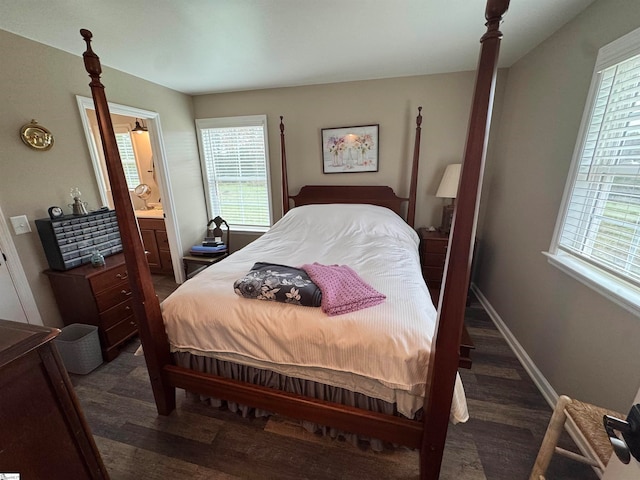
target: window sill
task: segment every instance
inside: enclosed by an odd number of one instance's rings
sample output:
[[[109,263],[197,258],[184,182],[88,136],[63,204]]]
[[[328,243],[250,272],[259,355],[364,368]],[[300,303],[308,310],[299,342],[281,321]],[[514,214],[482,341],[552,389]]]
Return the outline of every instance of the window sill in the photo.
[[[569,275],[635,315],[640,316],[640,290],[593,266],[574,257],[561,252],[554,254],[547,252],[542,252],[548,259],[549,263],[553,265]]]
[[[257,234],[259,235],[267,232],[270,227],[245,226],[235,225],[231,224],[229,228],[231,232],[237,232],[245,234]]]

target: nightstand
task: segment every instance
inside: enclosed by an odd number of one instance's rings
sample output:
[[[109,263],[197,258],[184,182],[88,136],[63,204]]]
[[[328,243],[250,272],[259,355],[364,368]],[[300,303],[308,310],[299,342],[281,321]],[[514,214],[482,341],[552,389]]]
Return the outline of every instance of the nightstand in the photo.
[[[425,228],[421,228],[417,230],[421,240],[420,249],[420,254],[423,276],[430,290],[440,290],[442,282],[449,239],[448,235],[438,231],[430,231]]]
[[[436,307],[438,306],[440,291],[442,284],[449,239],[448,235],[439,231],[430,231],[425,228],[419,228],[418,233],[420,237],[420,257],[422,268],[422,272],[433,302]],[[463,324],[463,329],[460,348],[460,357],[459,366],[463,368],[471,368],[472,363],[470,357],[471,352],[475,347],[471,339],[465,326]]]
[[[227,252],[216,256],[196,256],[188,255],[183,257],[183,263],[186,279],[190,279],[198,273],[211,265],[218,262],[228,256]]]

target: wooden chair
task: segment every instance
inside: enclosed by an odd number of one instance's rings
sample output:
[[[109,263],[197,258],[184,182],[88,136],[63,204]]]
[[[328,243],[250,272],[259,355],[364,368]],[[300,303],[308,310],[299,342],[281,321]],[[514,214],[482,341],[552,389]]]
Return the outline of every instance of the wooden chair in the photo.
[[[532,471],[529,480],[545,480],[545,474],[554,452],[572,459],[592,466],[602,472],[604,471],[613,451],[609,438],[603,425],[603,415],[609,415],[619,418],[627,418],[620,413],[579,401],[562,395],[558,400],[548,426]],[[567,425],[571,425],[574,432],[578,433],[583,439],[588,451],[583,455],[563,449],[557,446],[558,441],[563,430]]]

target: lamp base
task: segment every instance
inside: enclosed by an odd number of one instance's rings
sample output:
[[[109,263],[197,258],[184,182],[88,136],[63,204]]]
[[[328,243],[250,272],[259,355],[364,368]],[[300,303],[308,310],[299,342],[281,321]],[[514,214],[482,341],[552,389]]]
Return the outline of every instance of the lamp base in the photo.
[[[455,209],[455,204],[451,204],[443,206],[443,211],[441,225],[439,229],[442,233],[449,234],[451,229],[453,217]]]

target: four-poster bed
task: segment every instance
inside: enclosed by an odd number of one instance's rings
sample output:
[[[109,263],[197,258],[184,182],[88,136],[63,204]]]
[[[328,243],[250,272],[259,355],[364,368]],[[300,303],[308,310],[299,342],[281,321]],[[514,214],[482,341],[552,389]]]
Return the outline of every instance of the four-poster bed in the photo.
[[[90,47],[91,32],[80,30],[88,46],[84,56],[86,69],[92,80],[90,84],[95,104],[124,250],[134,301],[134,308],[158,412],[167,416],[175,407],[175,387],[321,424],[419,449],[421,478],[434,479],[439,475],[456,380],[472,252],[478,198],[486,147],[501,34],[498,28],[510,0],[489,0],[486,8],[487,32],[481,39],[482,46],[454,224],[451,234],[447,265],[432,344],[430,349],[423,407],[423,420],[419,421],[360,409],[216,376],[177,366],[172,358],[161,310],[154,290],[123,173],[103,85],[100,81],[101,68],[99,60]],[[283,168],[283,213],[288,212],[290,197],[296,204],[337,202],[349,203],[380,202],[388,208],[390,200],[397,212],[399,199],[394,200],[395,195],[384,187],[304,187],[297,196],[289,197],[285,168]],[[417,187],[417,161],[418,151],[416,147],[413,162],[407,222],[412,226],[415,214],[415,194]],[[420,141],[420,115],[416,131],[416,146]],[[283,162],[286,158],[284,141],[281,145]],[[388,200],[378,199],[381,190]],[[335,196],[330,200],[325,197],[327,192]],[[280,135],[284,140],[284,124]]]

